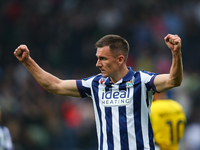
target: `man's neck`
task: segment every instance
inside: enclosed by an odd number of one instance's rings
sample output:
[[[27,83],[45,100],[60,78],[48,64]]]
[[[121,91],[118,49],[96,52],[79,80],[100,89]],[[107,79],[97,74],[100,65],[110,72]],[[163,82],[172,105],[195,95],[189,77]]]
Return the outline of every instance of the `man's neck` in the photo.
[[[122,79],[129,71],[126,65],[124,66],[120,69],[119,70],[116,74],[116,76],[112,77],[110,77],[110,81],[111,79],[112,83],[115,83]]]

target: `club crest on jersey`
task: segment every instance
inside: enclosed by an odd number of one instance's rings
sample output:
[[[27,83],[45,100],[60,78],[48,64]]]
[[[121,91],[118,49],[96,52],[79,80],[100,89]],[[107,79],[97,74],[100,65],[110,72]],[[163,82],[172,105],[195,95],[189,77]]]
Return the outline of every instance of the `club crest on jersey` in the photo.
[[[134,82],[134,78],[133,77],[130,81],[126,82],[126,87],[130,87],[133,86]]]

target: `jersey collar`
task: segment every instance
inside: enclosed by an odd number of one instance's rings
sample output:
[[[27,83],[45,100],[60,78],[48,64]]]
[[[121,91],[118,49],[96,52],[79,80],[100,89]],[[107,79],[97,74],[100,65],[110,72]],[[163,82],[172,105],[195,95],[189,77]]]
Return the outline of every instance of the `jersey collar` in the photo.
[[[132,76],[136,73],[130,68],[132,67],[127,67],[129,71],[125,76],[116,83],[114,84],[120,84],[120,83],[129,81],[134,77]],[[105,83],[106,85],[110,85],[113,84],[110,79],[109,77],[108,77]]]

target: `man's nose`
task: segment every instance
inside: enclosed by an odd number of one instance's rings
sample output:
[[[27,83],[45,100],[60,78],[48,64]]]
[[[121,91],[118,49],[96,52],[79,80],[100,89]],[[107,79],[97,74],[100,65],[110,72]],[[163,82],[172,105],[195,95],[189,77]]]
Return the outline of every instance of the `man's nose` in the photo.
[[[101,63],[99,59],[98,58],[96,65],[96,67],[100,67],[101,65]]]

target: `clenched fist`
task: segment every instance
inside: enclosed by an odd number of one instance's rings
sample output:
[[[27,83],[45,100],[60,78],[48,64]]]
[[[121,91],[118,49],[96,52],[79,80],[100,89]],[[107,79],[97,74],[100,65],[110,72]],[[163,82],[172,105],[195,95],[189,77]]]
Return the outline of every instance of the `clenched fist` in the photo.
[[[18,47],[17,48],[14,52],[14,54],[19,61],[21,62],[25,62],[28,58],[29,56],[30,58],[29,50],[27,46],[25,45],[21,45]]]
[[[167,45],[172,51],[173,52],[180,52],[181,50],[181,38],[177,35],[168,34],[164,39],[166,44],[167,44]]]

